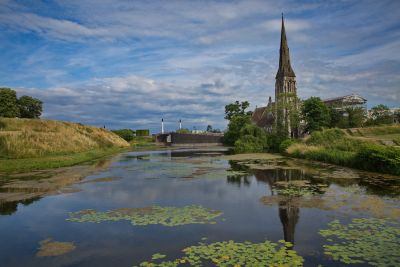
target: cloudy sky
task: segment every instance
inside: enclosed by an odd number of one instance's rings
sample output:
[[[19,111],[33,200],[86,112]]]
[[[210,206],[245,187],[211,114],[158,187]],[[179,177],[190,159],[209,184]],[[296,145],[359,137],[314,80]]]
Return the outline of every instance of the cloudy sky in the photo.
[[[224,105],[236,100],[248,100],[253,107],[265,104],[269,95],[273,96],[280,40],[280,15],[284,12],[292,65],[297,76],[299,98],[314,96],[325,98],[356,93],[368,98],[368,107],[381,103],[391,106],[400,106],[400,1],[317,1],[251,1],[192,1],[64,0],[28,0],[24,1],[0,0],[0,87],[16,88],[18,95],[28,94],[44,100],[44,118],[65,120],[112,128],[149,128],[154,132],[159,131],[161,117],[165,118],[167,131],[176,129],[181,118],[185,127],[203,129],[209,124],[216,128],[225,129]]]

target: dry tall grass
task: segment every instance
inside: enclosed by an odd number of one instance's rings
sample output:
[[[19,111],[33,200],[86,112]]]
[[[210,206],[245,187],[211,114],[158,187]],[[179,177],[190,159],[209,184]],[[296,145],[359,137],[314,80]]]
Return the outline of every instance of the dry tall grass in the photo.
[[[112,132],[107,130],[90,126],[86,126],[79,124],[60,121],[24,119],[20,119],[0,118],[0,158],[31,158],[56,155],[60,155],[81,152],[97,149],[105,149],[115,147],[126,147],[130,145],[127,142]]]

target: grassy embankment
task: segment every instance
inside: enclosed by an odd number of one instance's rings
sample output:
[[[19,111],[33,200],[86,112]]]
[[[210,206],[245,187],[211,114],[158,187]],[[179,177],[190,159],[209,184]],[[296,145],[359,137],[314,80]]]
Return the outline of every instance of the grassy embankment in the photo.
[[[79,124],[60,121],[42,120],[0,118],[0,173],[23,172],[34,170],[62,167],[72,165],[113,154],[129,147],[129,143],[113,133],[107,130],[90,126],[86,126]]]
[[[318,132],[314,132],[310,137],[303,140],[288,147],[285,152],[290,156],[314,160],[371,171],[400,175],[400,149],[399,145],[400,125],[394,125],[392,126],[386,126],[354,129],[350,130],[329,129]]]
[[[155,138],[151,136],[136,136],[128,143],[130,143],[132,147],[140,149],[151,149],[157,147],[156,143],[155,142]]]

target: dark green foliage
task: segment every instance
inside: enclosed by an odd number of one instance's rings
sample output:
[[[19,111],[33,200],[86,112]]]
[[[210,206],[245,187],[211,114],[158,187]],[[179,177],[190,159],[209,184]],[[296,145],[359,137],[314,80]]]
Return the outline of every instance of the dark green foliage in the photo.
[[[129,129],[121,129],[119,130],[112,130],[112,132],[113,132],[125,140],[129,142],[129,141],[133,140],[133,139],[135,136],[135,132],[133,130]]]
[[[355,107],[356,108],[350,107],[346,108],[344,113],[339,111],[333,107],[329,107],[329,116],[330,118],[329,127],[332,128],[336,127],[341,128],[351,128],[360,127],[364,124],[366,117],[365,111],[363,108]]]
[[[16,92],[13,90],[9,88],[0,88],[0,117],[7,117],[11,118],[18,117],[19,115],[19,111],[17,103],[17,99]]]
[[[280,149],[281,143],[288,139],[286,136],[277,134],[272,134],[268,136],[268,147],[270,152],[278,152],[282,151]]]
[[[213,130],[212,126],[210,125],[208,125],[206,129],[207,132],[212,132]]]
[[[246,101],[242,102],[236,101],[236,102],[229,104],[225,106],[225,119],[229,120],[228,129],[224,136],[224,144],[233,146],[239,138],[241,129],[246,126],[244,125],[250,124],[250,119],[253,112],[245,110],[249,107],[249,103]]]
[[[363,124],[365,120],[366,116],[364,109],[360,108],[346,108],[346,111],[348,115],[347,118],[348,127],[350,128],[361,127]]]
[[[306,152],[302,154],[294,154],[291,156],[295,156],[311,160],[315,160],[334,164],[344,166],[354,167],[353,161],[354,163],[356,153],[354,152],[326,148],[322,148],[318,150],[311,150]]]
[[[239,134],[240,138],[234,143],[235,147],[235,153],[254,152],[260,152],[264,151],[268,149],[268,139],[266,131],[264,129],[260,128],[253,124],[247,124],[241,129]]]
[[[400,175],[400,149],[395,147],[389,147],[370,143],[366,143],[361,146],[356,155],[354,165],[358,168],[371,171],[376,171],[385,173],[389,173],[397,175]]]
[[[390,147],[382,145],[371,143],[346,136],[343,131],[336,129],[328,129],[328,130],[313,132],[310,137],[306,142],[307,145],[317,147],[314,149],[308,149],[309,147],[305,145],[304,151],[295,151],[290,154],[292,156],[321,161],[335,164],[345,166],[357,168],[365,170],[400,175],[400,149],[395,147]]]
[[[330,122],[329,125],[330,128],[334,128],[336,127],[343,128],[340,125],[343,119],[343,117],[341,113],[335,108],[330,106],[328,109],[329,109]]]
[[[329,111],[327,107],[321,100],[319,97],[311,97],[304,101],[302,107],[302,116],[306,123],[305,131],[310,133],[314,131],[320,130],[324,127],[328,127],[330,120]]]
[[[149,136],[150,134],[150,130],[148,129],[139,129],[137,130],[136,131],[136,136]]]
[[[229,121],[234,117],[238,115],[244,115],[251,116],[252,112],[250,111],[246,111],[246,110],[249,106],[250,105],[248,101],[238,102],[240,101],[236,101],[233,103],[229,104],[225,106],[225,119],[229,120]]]
[[[291,145],[297,142],[295,141],[297,140],[291,139],[286,139],[282,141],[279,145],[279,152],[284,153],[285,153],[287,148]]]
[[[381,104],[371,108],[370,120],[369,118],[365,125],[374,125],[391,124],[393,121],[393,116],[390,112],[389,108],[385,105]]]
[[[28,96],[22,96],[17,100],[17,104],[19,109],[21,119],[22,118],[38,118],[41,116],[42,110],[42,101],[38,99]]]

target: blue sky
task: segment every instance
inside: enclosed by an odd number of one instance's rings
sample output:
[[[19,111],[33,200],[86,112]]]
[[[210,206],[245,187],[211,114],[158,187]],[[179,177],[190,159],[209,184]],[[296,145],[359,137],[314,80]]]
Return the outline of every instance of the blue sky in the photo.
[[[391,107],[400,106],[400,1],[251,1],[178,1],[54,0],[18,1],[0,0],[0,86],[15,88],[19,95],[27,94],[44,100],[43,118],[65,120],[112,128],[149,128],[154,132],[159,131],[161,117],[165,118],[167,131],[178,128],[178,120],[182,119],[184,127],[203,129],[210,123],[215,128],[225,129],[224,105],[236,100],[248,100],[253,107],[265,105],[269,96],[274,94],[275,75],[277,70],[280,35],[280,15],[284,12],[292,65],[297,76],[298,94],[302,99],[314,96],[325,98],[356,93],[368,98],[368,106],[384,103]]]

